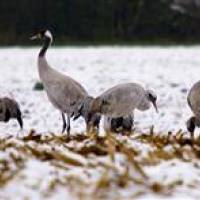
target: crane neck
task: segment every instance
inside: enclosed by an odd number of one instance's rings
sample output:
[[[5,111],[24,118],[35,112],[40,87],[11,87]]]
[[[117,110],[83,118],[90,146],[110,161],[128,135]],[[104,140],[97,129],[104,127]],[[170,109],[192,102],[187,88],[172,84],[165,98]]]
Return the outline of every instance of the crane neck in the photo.
[[[45,37],[44,41],[43,46],[39,53],[39,57],[45,57],[47,49],[48,49],[51,44],[52,40],[51,42],[51,38],[47,37]]]

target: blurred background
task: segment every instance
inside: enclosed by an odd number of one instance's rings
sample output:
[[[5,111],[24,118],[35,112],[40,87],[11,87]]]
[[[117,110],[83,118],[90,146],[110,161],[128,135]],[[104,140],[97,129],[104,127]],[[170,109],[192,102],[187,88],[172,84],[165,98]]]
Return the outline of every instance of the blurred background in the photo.
[[[100,44],[128,43],[132,44],[137,43],[161,43],[165,44],[176,43],[196,43],[200,41],[200,0],[116,0],[61,0],[57,1],[53,0],[14,0],[10,1],[6,0],[1,0],[0,5],[0,45],[22,45],[31,44],[27,37],[35,30],[43,28],[49,28],[54,34],[56,38],[56,44],[62,45],[67,44],[79,44],[83,43]]]

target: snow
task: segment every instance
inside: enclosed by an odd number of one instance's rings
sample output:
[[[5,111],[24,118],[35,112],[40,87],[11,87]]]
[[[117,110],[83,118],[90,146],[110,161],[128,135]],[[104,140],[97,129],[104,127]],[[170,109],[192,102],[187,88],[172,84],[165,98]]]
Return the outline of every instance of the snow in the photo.
[[[136,130],[142,132],[146,132],[153,124],[157,133],[172,131],[186,130],[185,122],[192,114],[187,104],[186,98],[188,91],[195,82],[199,80],[200,52],[200,46],[158,47],[132,47],[120,46],[106,47],[69,47],[57,48],[53,47],[48,51],[47,58],[49,64],[58,70],[72,77],[78,81],[88,90],[91,95],[96,96],[115,84],[129,82],[138,82],[148,89],[152,89],[157,93],[159,113],[158,115],[153,108],[145,112],[136,111],[135,116],[135,122]],[[44,91],[33,91],[34,84],[39,80],[37,69],[37,55],[40,48],[24,48],[17,47],[13,48],[4,48],[0,49],[0,72],[1,76],[0,81],[0,96],[7,96],[15,98],[19,103],[22,110],[25,128],[20,132],[17,122],[13,120],[6,124],[0,122],[0,138],[10,134],[19,135],[27,134],[31,129],[35,129],[38,133],[45,133],[49,132],[60,133],[62,128],[62,122],[60,114],[51,104],[48,100]],[[54,168],[48,163],[31,159],[26,162],[25,169],[21,172],[20,176],[25,177],[22,184],[17,185],[18,178],[10,183],[0,193],[0,197],[4,198],[6,193],[8,199],[23,199],[21,198],[40,199],[44,198],[51,199],[72,199],[70,192],[61,187],[57,189],[53,197],[48,196],[41,196],[41,193],[45,193],[49,179],[55,178]],[[171,182],[177,180],[181,177],[184,182],[184,186],[177,189],[177,192],[169,199],[195,199],[200,196],[198,188],[188,189],[185,185],[193,183],[199,185],[199,169],[195,168],[192,163],[186,163],[178,160],[168,161],[155,166],[145,168],[147,173],[155,181],[160,180],[166,182]],[[72,123],[72,132],[82,132],[86,129],[83,120],[79,119],[78,121]],[[133,141],[130,145],[135,145],[136,149],[141,150],[144,157],[149,147]],[[92,176],[88,181],[94,182],[99,176],[101,170],[91,171]],[[138,198],[141,199],[168,199],[150,194]],[[87,163],[84,158],[69,152],[65,153],[79,160],[86,165]],[[77,168],[72,171],[71,175],[75,174],[79,174],[84,177],[81,169]],[[119,156],[117,166],[124,159]],[[0,152],[0,158],[2,159],[7,156]],[[69,172],[63,172],[58,176],[67,175]],[[97,160],[108,160],[108,157]],[[62,147],[58,147],[59,150],[62,151]],[[191,191],[194,193],[191,197]]]
[[[91,47],[83,48],[53,48],[47,53],[47,58],[51,66],[77,80],[88,90],[91,95],[96,96],[115,84],[129,82],[137,82],[148,88],[154,89],[158,96],[158,104],[160,113],[156,114],[153,108],[146,112],[136,112],[135,121],[139,130],[147,130],[152,124],[156,124],[155,128],[159,131],[176,130],[180,128],[185,129],[185,122],[190,115],[190,111],[186,102],[187,91],[199,78],[199,71],[198,67],[200,63],[199,53],[200,47],[119,47],[115,47],[101,47],[95,48]],[[5,48],[0,50],[0,61],[1,65],[0,72],[2,74],[0,82],[0,88],[1,96],[10,96],[15,98],[20,104],[23,112],[25,124],[25,130],[33,128],[40,132],[60,132],[62,124],[60,114],[49,102],[46,96],[45,92],[37,92],[33,90],[34,85],[39,79],[37,69],[37,60],[38,48]],[[1,132],[12,132],[18,128],[16,122],[11,122],[8,124],[1,124],[0,129]],[[79,119],[79,122],[73,123],[73,130],[84,131],[85,127],[83,121]]]

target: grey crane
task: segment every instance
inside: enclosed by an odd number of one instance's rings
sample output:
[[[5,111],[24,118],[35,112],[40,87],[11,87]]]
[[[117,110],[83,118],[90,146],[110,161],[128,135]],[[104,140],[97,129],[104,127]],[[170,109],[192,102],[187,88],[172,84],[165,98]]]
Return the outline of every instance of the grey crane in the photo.
[[[74,112],[74,120],[75,120],[81,116],[86,120],[87,128],[86,128],[88,133],[93,132],[98,132],[99,130],[99,126],[101,118],[101,115],[99,114],[91,115],[90,111],[94,97],[88,96],[77,106]],[[124,132],[129,132],[132,130],[133,122],[133,116],[130,115],[127,117],[114,118],[104,117],[104,129],[108,132],[112,131],[113,132],[117,132],[115,133],[126,131]]]
[[[195,127],[200,127],[200,81],[196,83],[195,83],[190,90],[188,95],[187,98],[188,104],[194,114],[194,116],[190,117],[187,122],[187,128],[191,135],[192,139],[194,136]]]
[[[51,44],[53,40],[52,33],[48,30],[41,30],[43,31],[38,31],[35,35],[30,38],[31,40],[38,39],[42,40],[44,41],[43,46],[39,53],[38,60],[38,69],[40,78],[44,86],[44,88],[51,103],[60,111],[62,115],[63,125],[62,132],[64,132],[67,128],[67,133],[69,136],[70,132],[70,118],[73,116],[74,112],[75,106],[78,106],[88,94],[84,88],[76,81],[70,77],[62,74],[51,67],[49,65],[46,59],[46,52],[48,48]],[[67,116],[67,123],[66,125],[65,113]]]
[[[4,98],[0,98],[0,121],[8,122],[11,118],[13,118],[17,119],[17,120],[19,124],[21,129],[23,129],[23,122],[20,109],[19,105],[15,100],[5,97]]]
[[[150,107],[151,103],[152,103],[158,113],[157,104],[156,106],[157,97],[155,93],[151,90],[146,90],[140,85],[136,83],[126,83],[124,84],[120,84],[113,87],[109,89],[93,100],[92,105],[90,111],[91,114],[96,113],[100,113],[108,117],[113,118],[126,117],[133,114],[133,111],[136,109],[143,111],[148,110]]]

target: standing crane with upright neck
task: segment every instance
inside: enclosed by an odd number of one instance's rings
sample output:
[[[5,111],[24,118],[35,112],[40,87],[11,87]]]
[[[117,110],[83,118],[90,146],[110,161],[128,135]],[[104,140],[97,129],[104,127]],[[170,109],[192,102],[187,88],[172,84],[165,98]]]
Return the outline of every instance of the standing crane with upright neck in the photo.
[[[63,122],[62,133],[63,131],[64,133],[66,129],[68,136],[70,133],[70,118],[73,116],[74,112],[75,106],[79,105],[88,95],[88,94],[84,88],[76,81],[70,77],[59,72],[50,66],[47,61],[46,56],[47,49],[49,48],[53,40],[53,36],[49,30],[43,30],[41,31],[40,31],[35,34],[30,39],[32,40],[39,39],[44,41],[38,57],[38,66],[39,76],[44,86],[44,88],[51,103],[61,112]],[[67,124],[66,122],[65,113],[67,117]]]

